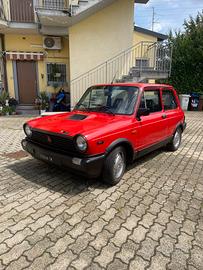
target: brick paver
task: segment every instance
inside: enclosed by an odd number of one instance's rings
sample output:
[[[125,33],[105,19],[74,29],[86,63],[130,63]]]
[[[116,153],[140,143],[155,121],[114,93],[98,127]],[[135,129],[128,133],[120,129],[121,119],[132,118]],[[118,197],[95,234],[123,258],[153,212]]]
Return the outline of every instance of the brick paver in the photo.
[[[123,269],[139,270],[144,269],[198,269],[203,270],[203,113],[195,112],[186,113],[188,127],[183,137],[182,147],[175,153],[159,150],[137,161],[128,171],[121,182],[115,187],[108,187],[98,181],[92,181],[74,176],[68,172],[35,160],[21,152],[20,142],[23,137],[22,124],[29,118],[21,117],[0,117],[0,269],[35,269],[39,270],[44,269],[114,269],[118,270]]]

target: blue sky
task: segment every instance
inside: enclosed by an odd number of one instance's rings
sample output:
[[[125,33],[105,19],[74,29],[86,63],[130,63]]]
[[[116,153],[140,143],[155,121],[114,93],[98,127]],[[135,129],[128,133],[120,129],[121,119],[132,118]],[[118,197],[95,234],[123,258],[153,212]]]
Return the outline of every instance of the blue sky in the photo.
[[[182,26],[185,19],[189,18],[190,15],[195,16],[197,12],[203,10],[203,0],[149,0],[148,4],[144,5],[140,4],[135,4],[135,24],[142,27],[152,30],[152,7],[156,8],[155,9],[155,20],[156,22],[154,26],[154,30],[165,34],[169,34],[168,33],[170,29],[177,30],[183,30]]]

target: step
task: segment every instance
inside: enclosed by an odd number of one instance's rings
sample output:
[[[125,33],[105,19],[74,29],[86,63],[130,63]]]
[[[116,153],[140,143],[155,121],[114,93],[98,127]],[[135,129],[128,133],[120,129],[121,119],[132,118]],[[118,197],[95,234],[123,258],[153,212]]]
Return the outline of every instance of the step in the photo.
[[[27,105],[23,104],[19,104],[17,107],[17,109],[22,110],[35,110],[36,109],[35,105],[31,104],[29,105],[25,104]]]
[[[28,115],[39,116],[39,111],[37,110],[18,110],[17,108],[16,113],[19,115]]]

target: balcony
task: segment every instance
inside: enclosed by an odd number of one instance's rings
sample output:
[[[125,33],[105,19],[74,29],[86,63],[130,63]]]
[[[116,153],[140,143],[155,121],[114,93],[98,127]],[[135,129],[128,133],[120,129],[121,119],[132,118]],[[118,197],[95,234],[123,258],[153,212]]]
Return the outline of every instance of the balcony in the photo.
[[[56,27],[64,27],[68,26],[68,23],[71,10],[70,9],[69,0],[37,0],[36,3],[35,9],[37,13],[37,15],[42,26],[51,27],[49,26]]]

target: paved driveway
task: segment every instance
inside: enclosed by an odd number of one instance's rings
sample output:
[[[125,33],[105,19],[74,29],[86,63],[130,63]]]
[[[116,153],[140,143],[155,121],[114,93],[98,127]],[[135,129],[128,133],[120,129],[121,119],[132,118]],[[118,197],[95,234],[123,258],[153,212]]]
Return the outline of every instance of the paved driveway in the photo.
[[[203,113],[187,113],[188,128],[185,133],[181,149],[175,153],[166,152],[163,150],[157,151],[143,158],[129,169],[121,183],[117,186],[110,188],[98,182],[91,182],[35,160],[21,152],[20,141],[24,136],[21,127],[26,118],[18,117],[0,118],[0,269],[57,269],[90,269],[94,270],[99,269],[119,270],[128,269],[134,270],[149,269],[172,269],[176,270],[187,269],[203,269]]]

